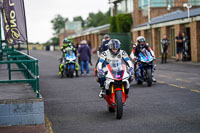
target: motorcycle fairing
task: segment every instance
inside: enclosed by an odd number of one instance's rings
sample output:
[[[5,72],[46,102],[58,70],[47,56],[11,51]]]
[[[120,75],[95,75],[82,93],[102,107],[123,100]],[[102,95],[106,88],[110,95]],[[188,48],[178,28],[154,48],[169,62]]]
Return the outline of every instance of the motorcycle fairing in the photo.
[[[144,50],[143,48],[139,54],[139,60],[142,62],[148,63],[152,61],[153,59],[153,58],[150,53],[149,51],[144,48]]]
[[[111,68],[110,64],[108,64],[107,67],[113,78],[115,80],[119,81],[123,79],[124,74],[126,67],[123,63],[122,65],[122,70],[118,71],[115,71],[115,70]]]

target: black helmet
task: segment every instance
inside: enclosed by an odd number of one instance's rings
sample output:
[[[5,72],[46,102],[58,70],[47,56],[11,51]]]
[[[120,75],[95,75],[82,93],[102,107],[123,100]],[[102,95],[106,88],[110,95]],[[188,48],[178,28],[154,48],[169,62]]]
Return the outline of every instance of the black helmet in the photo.
[[[139,36],[138,38],[137,36],[137,41],[140,45],[141,42],[144,42],[145,44],[146,40],[143,36]]]
[[[108,44],[109,49],[113,55],[117,55],[119,53],[120,49],[120,41],[116,39],[111,39]],[[113,52],[113,50],[117,50],[117,52]]]

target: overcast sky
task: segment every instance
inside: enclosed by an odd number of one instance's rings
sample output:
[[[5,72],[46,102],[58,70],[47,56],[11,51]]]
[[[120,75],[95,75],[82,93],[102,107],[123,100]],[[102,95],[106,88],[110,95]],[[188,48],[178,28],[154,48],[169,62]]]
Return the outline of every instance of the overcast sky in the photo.
[[[85,20],[90,12],[94,12],[95,13],[99,11],[106,12],[109,8],[108,0],[24,0],[25,4],[26,15],[28,31],[28,36],[29,42],[38,42],[43,43],[49,40],[53,35],[52,24],[49,22],[58,14],[62,15],[61,16],[69,18],[71,20],[76,16],[82,16]]]

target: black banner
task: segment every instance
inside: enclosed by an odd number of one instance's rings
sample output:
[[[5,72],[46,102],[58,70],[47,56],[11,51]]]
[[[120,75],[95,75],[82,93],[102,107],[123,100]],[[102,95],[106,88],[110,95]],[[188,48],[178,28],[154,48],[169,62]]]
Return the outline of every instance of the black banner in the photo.
[[[24,1],[22,0],[3,0],[2,13],[3,19],[3,23],[5,39],[8,44],[16,44],[22,42],[27,42],[27,37],[26,20],[25,16]]]

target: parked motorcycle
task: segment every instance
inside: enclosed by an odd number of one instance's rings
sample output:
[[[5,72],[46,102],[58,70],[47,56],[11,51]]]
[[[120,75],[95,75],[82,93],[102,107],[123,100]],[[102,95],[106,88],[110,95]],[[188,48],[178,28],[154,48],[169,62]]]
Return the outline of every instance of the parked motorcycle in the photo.
[[[109,61],[104,69],[105,73],[105,75],[104,75],[106,80],[105,81],[105,95],[103,96],[104,98],[107,102],[109,112],[115,112],[116,116],[117,119],[121,119],[123,114],[123,107],[126,103],[125,104],[127,97],[128,99],[128,94],[130,86],[130,77],[131,77],[129,73],[126,65],[124,61],[122,60],[111,60],[113,61]]]
[[[135,75],[135,79],[137,82],[137,84],[142,84],[143,82],[147,82],[147,85],[150,86],[152,85],[152,76],[153,60],[154,58],[152,56],[149,51],[144,48],[143,48],[139,54],[138,60],[136,60],[137,66],[136,64]]]

